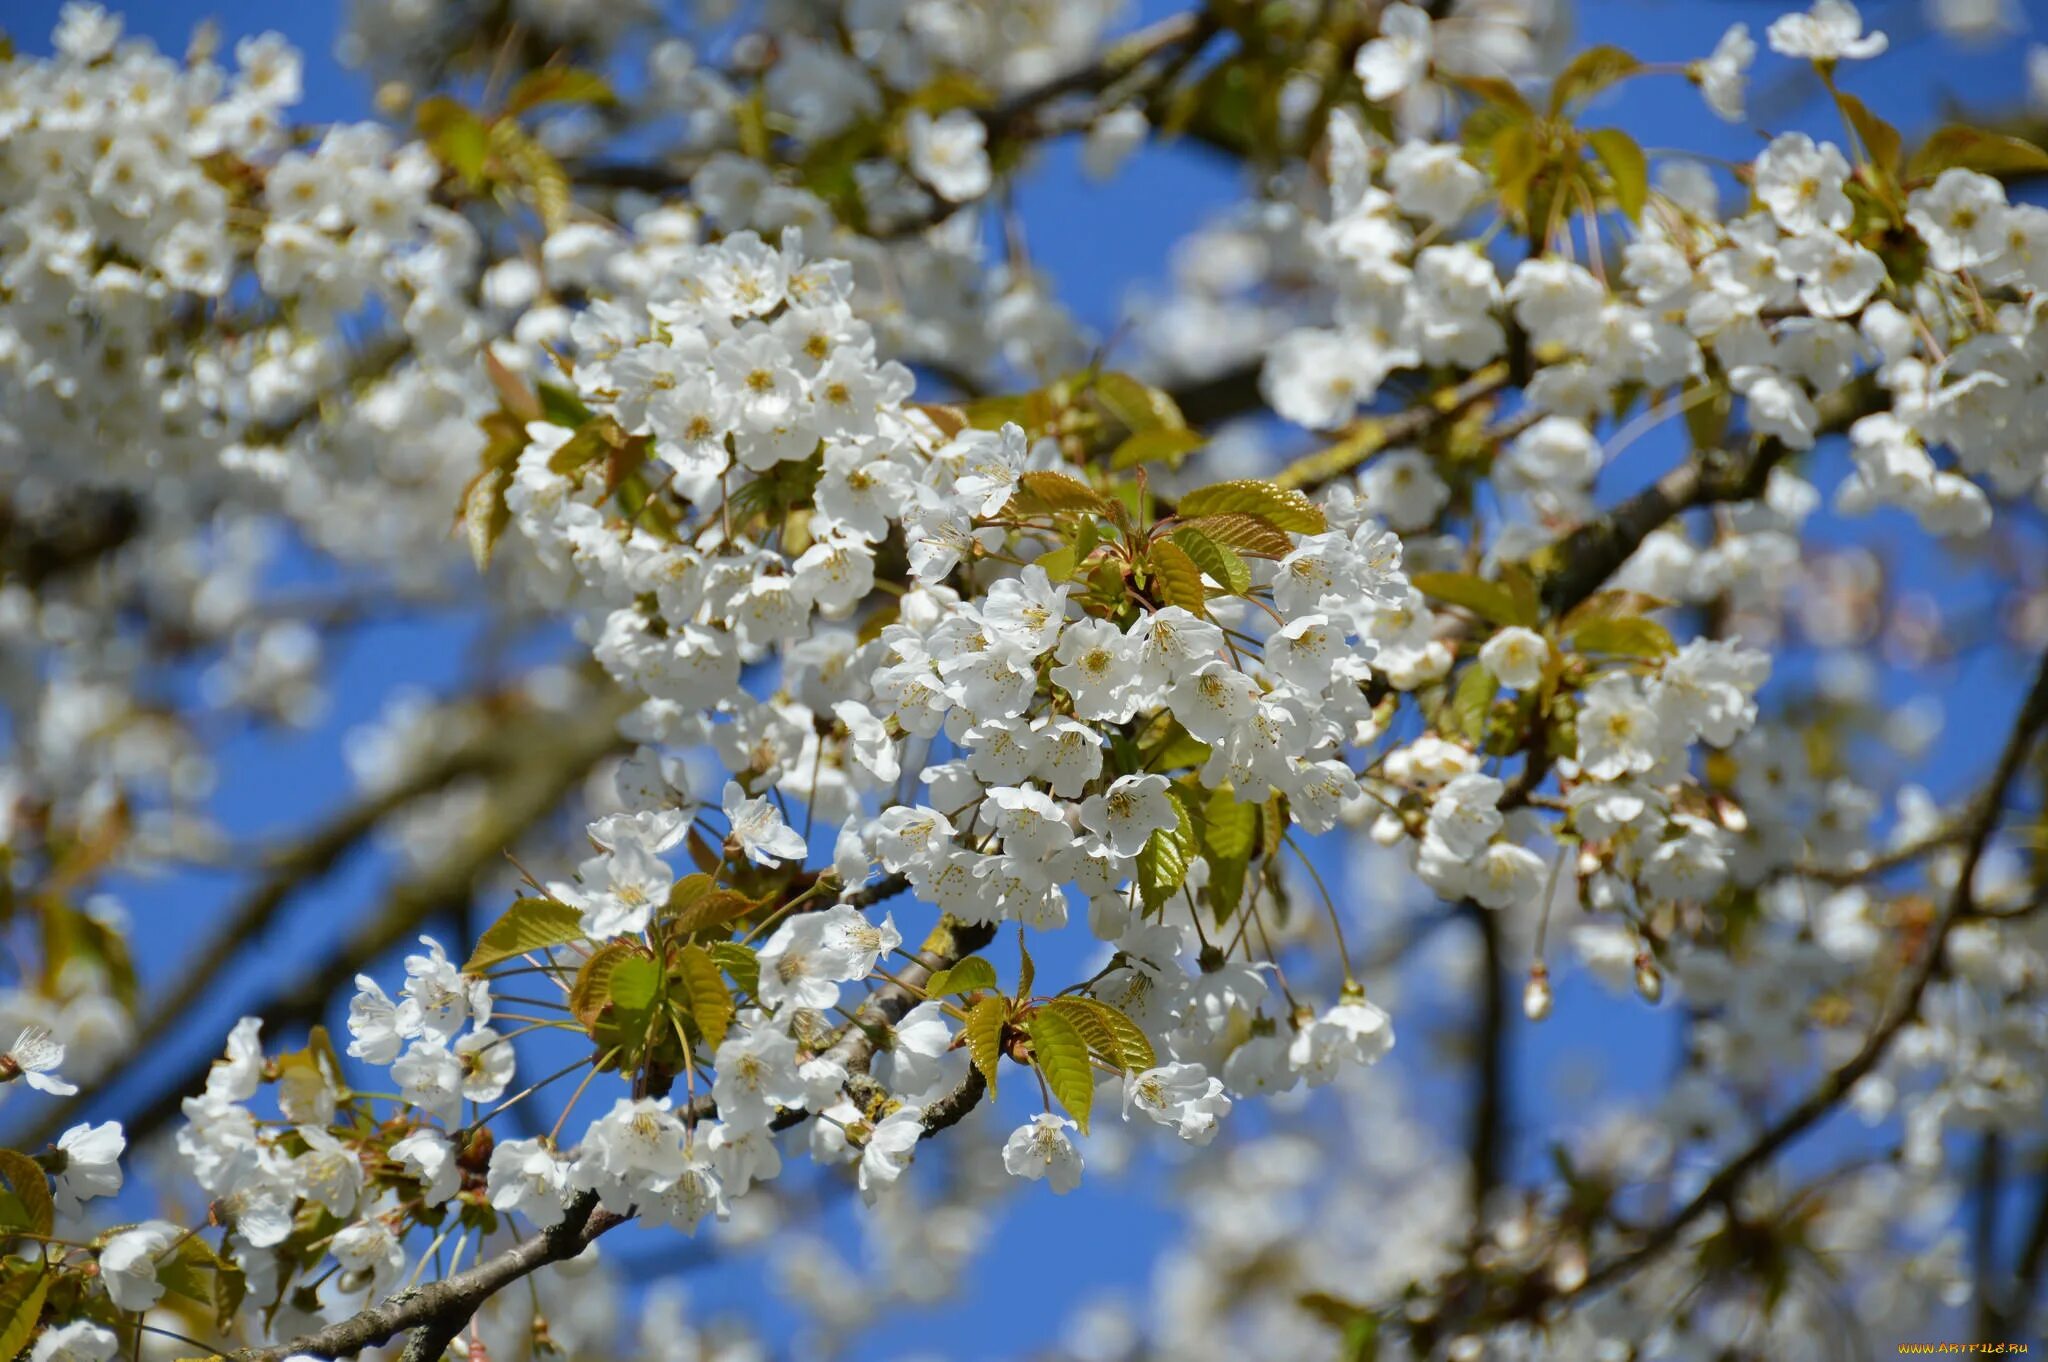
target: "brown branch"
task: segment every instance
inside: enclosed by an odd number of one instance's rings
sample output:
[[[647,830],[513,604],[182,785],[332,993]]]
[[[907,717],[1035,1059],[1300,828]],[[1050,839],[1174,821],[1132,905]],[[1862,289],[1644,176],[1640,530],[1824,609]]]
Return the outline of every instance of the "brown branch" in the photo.
[[[493,758],[489,746],[480,743],[467,745],[419,766],[394,785],[349,808],[270,858],[268,873],[231,911],[225,923],[192,958],[179,963],[176,980],[136,1027],[111,1067],[153,1050],[193,1006],[209,996],[232,958],[251,945],[288,901],[329,874],[342,859],[379,828],[385,818],[458,777],[489,767]],[[24,1133],[21,1143],[32,1148],[80,1118],[91,1099],[89,1092],[39,1110],[37,1122]]]
[[[417,1331],[404,1356],[435,1362],[483,1303],[499,1291],[543,1267],[572,1258],[626,1218],[598,1209],[596,1192],[584,1192],[571,1203],[561,1221],[544,1232],[444,1281],[397,1293],[380,1304],[320,1330],[276,1347],[243,1349],[228,1355],[233,1362],[277,1362],[296,1353],[332,1359],[382,1346],[408,1329]]]
[[[2045,1268],[2048,1268],[2048,1176],[2044,1176],[2035,1210],[2009,1287],[1997,1300],[1984,1336],[1988,1341],[2014,1337],[2040,1292]]]
[[[1799,1102],[1714,1175],[1688,1203],[1649,1231],[1636,1247],[1593,1268],[1571,1297],[1618,1281],[1653,1259],[1710,1208],[1730,1202],[1746,1178],[1825,1116],[1883,1060],[1896,1036],[1917,1014],[1922,998],[1942,967],[1947,934],[1972,911],[1974,876],[1999,822],[2012,783],[2038,731],[2048,720],[2048,655],[2044,657],[1979,807],[1973,816],[1955,888],[1902,992],[1851,1059],[1830,1072]]]
[[[1562,615],[1593,594],[1630,558],[1651,533],[1688,509],[1719,503],[1749,500],[1762,494],[1772,469],[1793,451],[1781,441],[1766,438],[1754,453],[1744,456],[1723,450],[1702,450],[1652,484],[1537,554],[1534,564],[1539,570],[1543,604],[1555,615]],[[1820,403],[1820,431],[1835,432],[1880,408],[1885,397],[1873,374],[1864,373]]]
[[[1509,1124],[1507,1047],[1507,989],[1505,943],[1497,914],[1467,899],[1463,906],[1481,935],[1480,994],[1475,1029],[1478,1071],[1469,1123],[1468,1148],[1473,1216],[1473,1243],[1477,1246],[1485,1226],[1485,1202],[1501,1181]]]
[[[382,908],[329,956],[245,1007],[274,1030],[310,1025],[321,1019],[337,988],[408,937],[436,914],[460,909],[471,901],[477,879],[497,865],[504,851],[561,804],[600,758],[627,747],[616,726],[634,702],[626,692],[608,688],[590,701],[585,711],[574,716],[534,713],[531,722],[499,724],[495,734],[505,754],[492,782],[490,805],[475,827],[431,869],[394,887]],[[180,1113],[184,1097],[201,1086],[213,1061],[209,1054],[169,1071],[148,1102],[124,1118],[130,1143],[138,1143]]]

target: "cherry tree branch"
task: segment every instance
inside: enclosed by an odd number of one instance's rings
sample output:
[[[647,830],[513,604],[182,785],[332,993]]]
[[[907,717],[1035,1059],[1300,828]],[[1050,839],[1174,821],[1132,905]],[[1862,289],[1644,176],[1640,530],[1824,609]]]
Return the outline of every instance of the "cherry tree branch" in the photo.
[[[598,1208],[596,1192],[584,1192],[569,1205],[562,1220],[545,1231],[470,1268],[436,1283],[397,1293],[376,1306],[282,1346],[243,1349],[228,1355],[232,1362],[278,1362],[298,1353],[325,1358],[345,1357],[383,1345],[404,1332],[417,1331],[404,1356],[428,1362],[438,1358],[484,1302],[499,1291],[543,1267],[575,1257],[599,1237],[623,1222],[626,1218]]]
[[[1578,528],[1537,556],[1553,569],[1542,577],[1542,603],[1555,615],[1561,615],[1596,592],[1632,556],[1650,534],[1687,510],[1712,504],[1750,500],[1763,493],[1771,471],[1793,451],[1781,441],[1771,437],[1748,456],[1720,449],[1700,451],[1649,486]],[[1864,373],[1819,403],[1821,433],[1832,433],[1879,409],[1884,395],[1873,374]]]
[[[1972,912],[1975,874],[1999,822],[2011,786],[2040,729],[2048,722],[2048,655],[2044,657],[1977,811],[1973,815],[1956,884],[1921,956],[1892,1004],[1852,1059],[1831,1071],[1799,1102],[1725,1165],[1679,1210],[1650,1230],[1633,1249],[1594,1267],[1570,1297],[1618,1281],[1656,1257],[1709,1209],[1729,1202],[1746,1178],[1824,1117],[1881,1062],[1899,1033],[1915,1018],[1924,995],[1942,967],[1945,944],[1950,931]]]
[[[609,687],[587,700],[585,710],[573,716],[535,712],[528,721],[500,723],[492,730],[498,753],[488,763],[493,774],[490,805],[464,837],[431,869],[394,887],[382,908],[324,959],[244,1006],[275,1031],[318,1022],[337,989],[436,915],[468,904],[478,879],[497,864],[504,851],[561,804],[600,759],[627,746],[616,730],[619,721],[632,707],[632,696]],[[214,1058],[208,1053],[174,1069],[156,1085],[153,1098],[124,1118],[130,1143],[139,1142],[179,1114],[185,1097],[202,1085]],[[46,1140],[78,1111],[69,1104],[54,1109],[30,1131],[31,1143]]]

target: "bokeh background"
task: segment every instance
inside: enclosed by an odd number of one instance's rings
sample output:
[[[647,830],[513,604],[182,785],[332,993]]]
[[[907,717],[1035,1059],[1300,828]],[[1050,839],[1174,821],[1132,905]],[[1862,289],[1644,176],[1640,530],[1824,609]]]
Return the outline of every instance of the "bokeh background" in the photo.
[[[1894,589],[1957,627],[1950,656],[1901,658],[1885,641],[1811,630],[1788,639],[1766,701],[1785,706],[1817,690],[1866,696],[1928,741],[1920,776],[1937,797],[1956,797],[1980,776],[2007,727],[2025,675],[2003,635],[2025,602],[2011,567],[1934,548],[1900,513],[1847,521],[1826,507],[1847,460],[1825,447],[1803,471],[1824,493],[1808,552],[1874,554]],[[1084,1142],[1091,1172],[1081,1192],[1059,1199],[1042,1184],[1019,1185],[995,1213],[1003,1270],[988,1252],[955,1297],[896,1311],[861,1336],[850,1357],[1026,1355],[1058,1345],[1076,1309],[1100,1298],[1145,1299],[1158,1251],[1184,1232],[1172,1165],[1153,1155],[1107,1177],[1115,1151]],[[522,639],[507,649],[460,600],[360,621],[331,640],[324,712],[304,730],[250,729],[225,736],[213,812],[234,841],[284,839],[347,802],[364,733],[410,694],[456,694],[486,674],[569,653],[567,636]],[[1189,232],[1247,199],[1242,169],[1190,145],[1148,146],[1107,184],[1083,176],[1077,139],[1041,151],[1018,182],[1015,204],[1034,261],[1117,361],[1173,286],[1176,252]],[[1540,1027],[1510,1018],[1512,1167],[1534,1176],[1548,1167],[1550,1141],[1570,1141],[1605,1103],[1647,1098],[1669,1079],[1680,1039],[1673,1014],[1609,990],[1556,951],[1557,1009]],[[2048,0],[1958,4],[1904,0],[1865,7],[1866,21],[1892,34],[1893,54],[1843,72],[1843,85],[1912,136],[1959,115],[2011,117],[2029,109],[2032,46],[2048,42]],[[391,851],[354,855],[307,892],[238,961],[188,1027],[94,1094],[95,1115],[117,1114],[160,1074],[212,1053],[249,1000],[346,932],[392,874]],[[1750,127],[1718,122],[1682,78],[1639,79],[1601,97],[1594,118],[1627,127],[1654,158],[1682,154],[1706,162],[1733,193],[1726,163],[1754,156],[1767,127],[1841,139],[1837,116],[1814,77],[1764,53],[1751,89]],[[180,52],[197,23],[215,21],[225,41],[275,28],[306,54],[303,122],[375,117],[370,81],[336,59],[343,0],[139,0],[123,9],[129,30]],[[1423,946],[1382,1001],[1394,1010],[1401,1041],[1390,1061],[1413,1100],[1455,1140],[1470,1092],[1463,1042],[1472,1003],[1456,987],[1476,942],[1455,925]],[[799,1321],[762,1252],[734,1228],[692,1243],[662,1231],[615,1234],[601,1248],[636,1286],[680,1279],[694,1316],[736,1313],[788,1356],[800,1356]],[[1742,0],[1580,0],[1576,41],[1618,43],[1647,60],[1683,63],[1706,55],[1729,23],[1746,22],[1757,37],[1783,6]],[[145,988],[171,981],[245,881],[196,869],[121,886]],[[1334,835],[1315,854],[1367,954],[1402,898],[1423,892],[1398,864]],[[1602,477],[1603,502],[1651,480],[1682,453],[1669,430],[1635,444]],[[857,1201],[840,1190],[823,1193],[805,1227],[853,1258],[861,1253]],[[60,0],[6,0],[0,24],[24,51],[45,52]],[[1791,1151],[1793,1167],[1829,1161],[1880,1136],[1839,1115]],[[287,545],[272,590],[331,584],[331,569]],[[1301,443],[1282,429],[1252,429],[1243,443],[1281,455]],[[1068,959],[1041,961],[1041,969],[1079,968],[1095,949],[1077,922]],[[2038,512],[2014,515],[2020,543],[2044,546]],[[1180,8],[1145,0],[1125,16],[1131,28]],[[436,928],[451,948],[475,923],[450,920]],[[196,694],[202,676],[165,676],[165,686]],[[898,904],[910,936],[929,911]],[[1233,1121],[1254,1128],[1269,1118],[1243,1107]],[[126,1198],[142,1210],[150,1193],[138,1186]],[[389,980],[401,951],[375,971]],[[20,1111],[0,1107],[0,1128]]]

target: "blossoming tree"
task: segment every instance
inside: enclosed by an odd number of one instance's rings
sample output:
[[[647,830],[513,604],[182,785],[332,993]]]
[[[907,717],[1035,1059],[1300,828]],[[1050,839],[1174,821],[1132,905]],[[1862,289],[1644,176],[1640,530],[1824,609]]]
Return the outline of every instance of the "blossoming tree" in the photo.
[[[1080,1199],[1137,1157],[1176,1159],[1192,1231],[1164,1252],[1153,1323],[1084,1312],[1069,1335],[1076,1357],[1623,1358],[1859,1357],[1931,1323],[2001,1342],[2043,1322],[2048,951],[2042,888],[2044,464],[2048,464],[2048,211],[2015,200],[2048,154],[2005,128],[1896,128],[1876,112],[1889,44],[1843,0],[1823,0],[1677,66],[1568,43],[1548,3],[1212,2],[1131,30],[1093,0],[728,5],[358,0],[342,48],[377,84],[377,122],[295,126],[301,60],[274,34],[168,56],[93,5],[68,5],[47,49],[0,64],[0,916],[9,950],[0,1210],[0,1362],[142,1357],[762,1357],[747,1331],[683,1318],[657,1287],[631,1297],[594,1243],[690,1234],[719,1254],[768,1241],[817,1356],[992,1254],[990,1208],[1034,1180]],[[1151,145],[1192,144],[1238,168],[1246,202],[1191,234],[1180,288],[1115,343],[1093,343],[1034,266],[1009,204],[1019,171],[1065,137],[1099,178]],[[317,725],[332,642],[388,610],[484,620],[475,681],[351,735],[355,795],[279,847],[238,846],[208,811],[230,724]],[[1508,1041],[1602,980],[1630,995],[1612,1016],[1678,1019],[1679,1054],[1648,1092],[1536,1132],[1514,1118]],[[1905,695],[1943,690],[1941,619],[1880,579],[1854,528],[1989,589],[1990,647],[2030,679],[1997,692],[1954,798],[1921,788],[1930,737]],[[1819,88],[1833,132],[1765,137],[1752,161],[1711,169],[1597,116],[1625,84],[1682,80],[1732,122],[1759,60]],[[302,895],[372,843],[385,847],[389,883],[260,973],[217,1059],[184,1068],[174,1043]],[[235,892],[183,904],[177,970],[137,972],[123,903],[152,871],[235,869]],[[1397,1033],[1464,1039],[1426,1062],[1465,1091],[1448,1126],[1388,1071]],[[854,1202],[866,1259],[802,1230],[807,1199]],[[1860,1142],[1806,1139],[1845,1109],[1869,1126]],[[1850,541],[1809,533],[1827,501]]]

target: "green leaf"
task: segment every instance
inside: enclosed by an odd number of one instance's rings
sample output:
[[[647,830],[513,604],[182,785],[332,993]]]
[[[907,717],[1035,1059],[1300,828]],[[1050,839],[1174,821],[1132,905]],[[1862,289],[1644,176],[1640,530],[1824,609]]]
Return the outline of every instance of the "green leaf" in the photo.
[[[1732,398],[1726,387],[1713,379],[1690,381],[1683,390],[1681,400],[1685,405],[1685,420],[1694,449],[1703,451],[1720,448],[1725,437],[1732,412]],[[1703,385],[1711,385],[1711,392],[1706,391]]]
[[[541,382],[536,385],[543,420],[575,430],[590,420],[592,414],[576,392],[559,384]]]
[[[1192,766],[1198,766],[1207,761],[1212,752],[1210,746],[1193,737],[1177,722],[1169,719],[1157,740],[1140,752],[1142,770],[1159,772]]]
[[[1129,1072],[1141,1072],[1156,1066],[1156,1055],[1148,1037],[1129,1017],[1111,1005],[1092,998],[1068,995],[1045,1004],[1042,1010],[1055,1013],[1073,1025],[1083,1038],[1092,1053],[1114,1069]]]
[[[222,1260],[205,1241],[194,1235],[182,1240],[175,1252],[157,1262],[157,1278],[166,1291],[212,1310],[222,1328],[238,1309],[246,1293],[246,1281],[241,1269]]]
[[[1514,601],[1518,617],[1532,626],[1541,619],[1541,604],[1539,590],[1533,578],[1521,564],[1510,562],[1501,567],[1501,579]]]
[[[1282,530],[1311,534],[1322,533],[1327,527],[1323,512],[1301,492],[1261,480],[1232,480],[1192,490],[1179,500],[1178,513],[1187,519],[1222,514],[1242,514],[1260,517]]]
[[[670,966],[670,977],[674,987],[671,1001],[687,1015],[708,1046],[715,1049],[725,1038],[736,1009],[724,982],[718,961],[703,946],[691,944],[676,952]]]
[[[1136,432],[1119,443],[1111,454],[1110,468],[1118,470],[1155,463],[1177,468],[1186,455],[1206,444],[1208,440],[1197,431],[1162,426]]]
[[[705,947],[708,954],[733,980],[736,986],[750,998],[759,994],[759,967],[757,955],[753,948],[737,942],[719,941],[708,943]]]
[[[698,873],[683,878],[672,887],[664,915],[678,933],[689,934],[718,929],[760,907],[760,903],[731,889],[717,886],[709,875]]]
[[[1033,983],[1035,982],[1035,964],[1026,945],[1023,927],[1019,925],[1017,933],[1019,956],[1019,975],[1017,989],[1017,998],[1028,999],[1031,995]]]
[[[1136,872],[1142,899],[1148,909],[1157,909],[1182,888],[1194,853],[1195,839],[1192,821],[1179,790],[1169,790],[1178,814],[1178,826],[1153,832],[1136,859]]]
[[[23,1351],[39,1321],[52,1278],[39,1264],[33,1271],[17,1271],[10,1274],[0,1289],[0,1358],[14,1359]]]
[[[1222,546],[1244,555],[1265,558],[1279,558],[1292,551],[1294,543],[1280,527],[1261,516],[1242,514],[1221,514],[1184,519],[1182,528],[1197,531]],[[1185,517],[1185,502],[1180,509]]]
[[[1070,543],[1062,545],[1039,556],[1033,561],[1044,570],[1051,581],[1058,582],[1071,579],[1079,565],[1080,557],[1076,547]]]
[[[1914,181],[1931,180],[1947,169],[1959,168],[1995,176],[2048,170],[2048,152],[2022,139],[1960,125],[1943,128],[1925,141],[1907,164],[1907,178]]]
[[[1020,477],[1019,507],[1027,512],[1084,512],[1092,514],[1108,514],[1108,504],[1103,497],[1085,482],[1066,474],[1050,470],[1036,470],[1023,473]]]
[[[571,186],[566,172],[557,158],[516,123],[508,119],[493,123],[488,130],[490,150],[515,173],[517,180],[531,195],[537,214],[548,231],[557,230],[568,221],[571,198]]]
[[[1428,572],[1416,574],[1411,578],[1412,584],[1426,595],[1447,603],[1462,607],[1490,622],[1503,625],[1534,625],[1536,616],[1528,609],[1529,602],[1506,585],[1469,574]]]
[[[1572,644],[1579,652],[1631,656],[1654,659],[1675,653],[1677,648],[1668,630],[1656,621],[1637,616],[1633,617],[1607,617],[1590,619],[1574,628],[1569,636]]]
[[[1626,50],[1612,45],[1598,45],[1581,52],[1559,74],[1553,83],[1549,111],[1554,118],[1570,100],[1594,94],[1642,70],[1642,63]]]
[[[1087,1133],[1094,1089],[1094,1073],[1086,1040],[1070,1019],[1055,1010],[1040,1008],[1031,1012],[1025,1024],[1031,1040],[1034,1060],[1052,1095],[1075,1121],[1083,1133]]]
[[[924,991],[929,998],[968,993],[982,989],[998,988],[998,977],[994,966],[980,956],[970,956],[947,969],[942,969],[932,974],[926,982]]]
[[[514,902],[507,911],[482,934],[474,951],[462,968],[465,973],[477,973],[503,961],[582,939],[581,910],[550,899],[523,898]]]
[[[52,1234],[54,1219],[52,1197],[44,1168],[28,1155],[9,1149],[0,1149],[0,1177],[5,1183],[4,1196],[0,1196],[0,1228],[28,1230],[39,1235]]]
[[[1091,390],[1095,399],[1133,434],[1156,430],[1186,430],[1186,420],[1171,396],[1128,375],[1118,372],[1106,372],[1095,376]]]
[[[1609,175],[1612,193],[1618,207],[1632,221],[1639,221],[1648,196],[1648,167],[1645,155],[1633,137],[1618,128],[1604,128],[1587,132],[1584,137]]]
[[[571,1012],[586,1026],[592,1026],[610,998],[612,974],[621,962],[635,956],[641,949],[638,945],[620,941],[611,941],[598,949],[583,963],[571,988],[569,998]]]
[[[1835,99],[1845,119],[1853,128],[1872,164],[1887,177],[1896,177],[1900,169],[1902,153],[1902,140],[1898,129],[1870,111],[1862,101],[1853,95],[1837,90]]]
[[[1244,595],[1249,592],[1252,582],[1249,568],[1238,554],[1192,526],[1182,526],[1173,532],[1171,538],[1201,570],[1218,583],[1225,594]]]
[[[1225,785],[1212,792],[1205,806],[1199,838],[1211,871],[1206,891],[1217,923],[1228,921],[1242,899],[1249,864],[1257,848],[1260,822],[1260,805],[1239,803],[1234,790]]]
[[[649,1010],[659,991],[661,983],[661,972],[651,957],[643,953],[635,953],[617,962],[611,972],[608,991],[609,1001],[623,1010],[636,1012]]]
[[[1207,594],[1202,581],[1200,570],[1187,552],[1170,540],[1153,542],[1148,552],[1157,585],[1155,595],[1165,604],[1181,606],[1197,616],[1204,615]]]
[[[595,72],[571,67],[546,67],[526,73],[514,84],[505,101],[503,113],[514,116],[544,104],[582,104],[608,106],[616,103],[616,97],[607,81]]]
[[[1463,672],[1449,702],[1450,716],[1458,732],[1476,741],[1484,736],[1487,718],[1500,683],[1483,665],[1472,664]]]
[[[472,191],[481,189],[486,181],[485,171],[489,153],[490,133],[486,124],[473,112],[448,95],[434,95],[420,103],[416,116],[417,127],[422,139],[438,160],[461,177]]]
[[[1009,1014],[1009,1005],[1002,997],[992,996],[984,998],[969,1010],[963,1031],[973,1064],[981,1073],[992,1097],[996,1092],[998,1067],[1002,1052],[1001,1045],[1002,1033]]]

